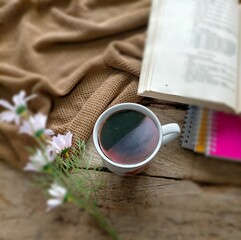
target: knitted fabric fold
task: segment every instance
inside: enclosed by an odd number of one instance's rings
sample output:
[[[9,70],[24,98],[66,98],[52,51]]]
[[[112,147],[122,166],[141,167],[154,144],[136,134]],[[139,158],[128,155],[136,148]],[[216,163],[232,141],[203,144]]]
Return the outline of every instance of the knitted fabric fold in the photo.
[[[73,132],[75,139],[79,138],[87,141],[91,134],[95,122],[100,114],[109,107],[115,104],[123,102],[137,102],[141,99],[137,94],[137,89],[141,66],[141,62],[145,39],[145,35],[149,12],[150,2],[144,0],[132,1],[88,0],[84,1],[80,0],[6,0],[0,2],[0,99],[11,101],[12,96],[23,89],[29,94],[37,93],[38,97],[30,102],[29,106],[35,112],[40,111],[48,116],[48,127],[58,133]],[[0,159],[8,162],[14,166],[21,167],[26,163],[28,157],[24,147],[32,142],[27,136],[19,136],[16,126],[5,123],[0,123]]]

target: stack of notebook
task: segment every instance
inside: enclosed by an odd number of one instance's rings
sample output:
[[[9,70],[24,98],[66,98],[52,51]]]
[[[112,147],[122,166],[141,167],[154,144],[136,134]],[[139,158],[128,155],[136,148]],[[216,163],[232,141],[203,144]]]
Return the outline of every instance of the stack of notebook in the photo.
[[[195,151],[195,152],[204,154],[208,156],[225,159],[237,161],[241,161],[241,117],[231,114],[200,108],[201,107],[190,106],[187,113],[183,136],[182,141],[182,147],[188,149]]]

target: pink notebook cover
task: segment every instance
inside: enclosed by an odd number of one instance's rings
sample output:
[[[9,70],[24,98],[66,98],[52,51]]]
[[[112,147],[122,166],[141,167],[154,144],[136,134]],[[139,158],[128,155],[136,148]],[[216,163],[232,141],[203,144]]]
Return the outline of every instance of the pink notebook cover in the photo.
[[[228,159],[233,160],[241,161],[241,118],[238,116],[221,112],[211,111],[210,114],[210,122],[209,135],[208,142],[207,155],[215,157]]]

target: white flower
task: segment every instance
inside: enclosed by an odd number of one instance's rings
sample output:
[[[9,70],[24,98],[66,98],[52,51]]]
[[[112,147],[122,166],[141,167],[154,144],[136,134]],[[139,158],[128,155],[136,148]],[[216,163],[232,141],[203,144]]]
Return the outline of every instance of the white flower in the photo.
[[[43,113],[39,113],[31,117],[27,120],[23,121],[23,123],[20,127],[20,133],[25,133],[31,136],[40,137],[44,134],[47,135],[52,135],[55,133],[50,129],[45,129],[46,126],[47,116],[42,114]]]
[[[47,145],[47,147],[46,152],[49,157],[50,160],[51,158],[52,162],[56,157],[57,154],[56,153],[52,147],[52,146]]]
[[[58,153],[62,153],[66,151],[68,151],[66,150],[72,146],[72,137],[73,135],[69,132],[65,135],[58,134],[57,137],[55,135],[52,139],[52,143],[51,141],[52,147],[55,151],[58,155]]]
[[[65,188],[56,183],[53,183],[48,191],[48,192],[52,198],[47,201],[47,207],[48,205],[47,211],[48,211],[60,205],[66,201],[67,191]]]
[[[8,110],[1,113],[0,116],[0,121],[7,122],[15,122],[15,124],[19,125],[20,121],[20,116],[27,111],[27,102],[33,98],[36,97],[36,94],[31,95],[28,97],[24,97],[26,96],[26,92],[22,90],[19,94],[13,96],[12,100],[14,104],[15,105],[12,105],[8,102],[5,100],[0,99],[0,106],[4,107],[4,108],[8,109]]]
[[[38,172],[42,170],[44,167],[45,166],[55,160],[55,156],[51,154],[48,150],[47,148],[45,152],[44,152],[39,149],[37,149],[36,153],[34,155],[30,156],[30,162],[22,169],[29,171],[34,171]]]

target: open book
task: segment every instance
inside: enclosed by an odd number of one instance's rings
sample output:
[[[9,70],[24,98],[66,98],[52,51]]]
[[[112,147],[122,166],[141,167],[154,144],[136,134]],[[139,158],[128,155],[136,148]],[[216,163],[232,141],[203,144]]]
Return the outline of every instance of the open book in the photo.
[[[241,45],[241,17],[239,18],[240,9],[238,0],[153,0],[149,24],[148,33],[138,90],[139,95],[177,102],[201,106],[226,111],[232,111],[237,113],[241,113],[241,68],[240,64],[241,56],[239,49]]]

